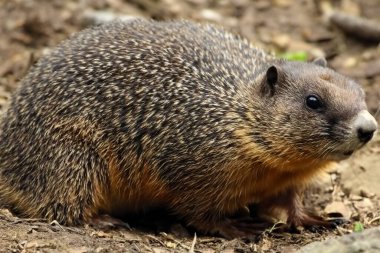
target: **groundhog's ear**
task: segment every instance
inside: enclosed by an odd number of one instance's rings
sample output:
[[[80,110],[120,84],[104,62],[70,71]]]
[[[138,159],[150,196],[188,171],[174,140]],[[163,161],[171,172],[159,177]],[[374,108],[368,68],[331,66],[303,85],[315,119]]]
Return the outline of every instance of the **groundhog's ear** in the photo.
[[[327,67],[327,62],[325,58],[321,57],[316,59],[312,62],[315,64],[323,67]]]
[[[273,95],[275,90],[275,87],[278,81],[279,76],[277,75],[279,74],[278,71],[277,67],[272,65],[267,69],[265,78],[265,82],[262,87],[262,93],[265,94]]]
[[[270,67],[269,67],[266,73],[266,78],[267,82],[270,86],[274,88],[274,87],[278,80],[278,71],[276,66],[272,66]]]
[[[270,66],[267,71],[267,82],[271,89],[274,89],[274,87],[276,84],[278,80],[278,71],[276,66]]]

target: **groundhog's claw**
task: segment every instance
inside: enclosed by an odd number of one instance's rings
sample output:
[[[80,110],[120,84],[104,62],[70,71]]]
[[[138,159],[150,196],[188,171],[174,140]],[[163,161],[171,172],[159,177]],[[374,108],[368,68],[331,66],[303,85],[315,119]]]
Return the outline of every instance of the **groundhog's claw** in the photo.
[[[330,213],[326,215],[328,216],[327,220],[329,223],[333,223],[336,226],[342,225],[350,222],[348,221],[350,220],[345,219],[342,214],[338,213]]]
[[[124,222],[123,221],[116,218],[114,218],[108,215],[100,215],[90,220],[89,225],[97,229],[102,229],[100,230],[108,229],[121,228],[125,228],[129,230],[131,230],[131,229],[128,223]]]
[[[322,229],[334,229],[338,226],[348,221],[346,221],[346,220],[341,217],[335,217],[331,219],[326,219],[320,216],[313,214],[304,214],[300,217],[289,217],[288,222],[289,228],[292,230],[298,230],[299,227],[304,227],[304,228],[314,232],[319,231]]]

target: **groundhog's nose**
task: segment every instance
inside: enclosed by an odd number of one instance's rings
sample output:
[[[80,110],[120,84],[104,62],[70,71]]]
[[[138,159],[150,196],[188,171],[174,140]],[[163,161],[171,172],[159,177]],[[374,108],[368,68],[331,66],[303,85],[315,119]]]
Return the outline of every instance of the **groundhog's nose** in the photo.
[[[377,129],[377,123],[375,119],[367,110],[362,110],[358,115],[355,121],[354,122],[354,131],[356,131],[358,139],[362,142],[365,143],[371,140],[374,134],[374,133]]]

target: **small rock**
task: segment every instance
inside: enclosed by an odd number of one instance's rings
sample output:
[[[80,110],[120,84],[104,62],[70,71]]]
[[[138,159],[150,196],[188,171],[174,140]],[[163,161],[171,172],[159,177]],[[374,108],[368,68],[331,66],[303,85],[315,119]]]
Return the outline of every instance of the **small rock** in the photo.
[[[334,191],[334,187],[332,186],[330,186],[326,188],[325,191],[327,193],[332,193]]]
[[[262,251],[266,251],[270,250],[272,246],[272,242],[270,240],[264,239],[263,240],[261,248]]]
[[[347,68],[351,68],[356,66],[358,64],[358,60],[354,57],[348,57],[343,63],[343,67]]]
[[[275,5],[279,7],[285,8],[290,6],[291,5],[293,1],[291,0],[275,0],[273,1],[274,5]]]
[[[287,48],[291,40],[289,36],[285,34],[277,34],[279,35],[275,35],[272,39],[273,44],[279,48],[283,50]]]
[[[341,6],[341,10],[346,13],[349,14],[351,14],[355,16],[360,16],[361,14],[360,6],[359,5],[356,1],[348,0],[343,0]]]
[[[152,252],[157,253],[168,253],[172,251],[170,251],[162,248],[156,247],[155,247],[151,249],[154,251]]]
[[[282,252],[287,253],[296,253],[297,249],[295,247],[291,246],[287,246],[283,248],[282,247]]]
[[[262,1],[255,1],[255,8],[258,10],[262,11],[270,8],[271,6],[271,5],[270,1],[264,0],[260,0]]]
[[[124,230],[121,235],[122,235],[123,239],[130,242],[133,241],[142,241],[142,238],[138,235],[135,233]]]
[[[32,242],[27,242],[24,247],[27,249],[35,248],[39,246],[39,243],[36,241],[30,241]]]
[[[367,210],[371,210],[373,209],[373,205],[372,201],[368,198],[364,198],[360,201],[358,201],[354,202],[354,205],[358,210],[363,211]]]
[[[34,241],[27,242],[25,245],[25,249],[33,249],[49,247],[53,245],[53,244],[49,242],[41,241],[34,240]]]
[[[107,250],[105,250],[105,249],[101,247],[97,247],[95,250],[96,253],[107,252]]]
[[[361,196],[352,194],[350,197],[350,200],[355,201],[360,201],[364,198]]]
[[[103,231],[94,231],[96,232],[92,232],[91,235],[91,236],[95,236],[101,238],[111,237],[111,235],[107,233],[106,233]]]
[[[216,22],[220,22],[222,20],[222,16],[220,14],[213,10],[209,9],[203,9],[200,13],[201,17],[207,20]]]
[[[380,60],[378,59],[371,61],[366,64],[365,71],[365,76],[368,78],[372,78],[376,76],[380,75]]]
[[[177,14],[178,15],[184,7],[181,1],[173,0],[163,0],[162,3],[167,8],[169,12],[173,14]]]
[[[342,214],[343,217],[348,220],[351,217],[352,213],[348,206],[343,203],[344,202],[334,201],[326,206],[324,210],[327,213],[338,213]]]
[[[227,248],[221,251],[219,252],[224,253],[233,253],[236,251],[232,248]]]
[[[169,241],[165,243],[166,247],[174,249],[176,248],[178,244],[170,241]]]
[[[12,214],[8,209],[0,209],[0,216],[4,217],[5,218],[10,221],[14,221],[15,219],[15,218]]]
[[[79,247],[77,248],[73,248],[67,249],[67,252],[72,253],[82,253],[91,252],[89,248],[85,247]]]
[[[368,191],[367,189],[360,189],[360,196],[367,198],[372,198],[377,194]]]
[[[135,16],[123,15],[108,11],[95,11],[91,10],[89,11],[85,11],[83,14],[82,18],[83,22],[87,25],[98,25],[108,23],[117,20],[125,21],[129,21],[134,20],[140,18]]]
[[[214,250],[210,248],[205,248],[207,249],[203,249],[199,250],[199,252],[204,253],[215,253],[215,250]]]
[[[332,40],[334,38],[334,34],[324,29],[320,28],[310,27],[311,28],[306,28],[302,30],[302,34],[306,41],[311,42],[320,42]]]
[[[365,51],[361,54],[362,59],[366,61],[372,60],[376,58],[377,57],[377,53],[376,51],[372,49],[369,49]]]

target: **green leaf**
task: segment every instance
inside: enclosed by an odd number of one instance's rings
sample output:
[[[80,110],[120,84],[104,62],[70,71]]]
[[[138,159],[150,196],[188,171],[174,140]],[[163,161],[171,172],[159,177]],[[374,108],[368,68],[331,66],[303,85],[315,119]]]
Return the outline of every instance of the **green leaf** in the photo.
[[[362,223],[360,222],[355,222],[354,225],[353,231],[356,232],[362,232],[364,229],[364,227]]]
[[[296,52],[286,52],[282,54],[279,55],[280,58],[282,58],[293,61],[307,61],[308,57],[308,56],[307,52],[303,51],[300,51]]]

